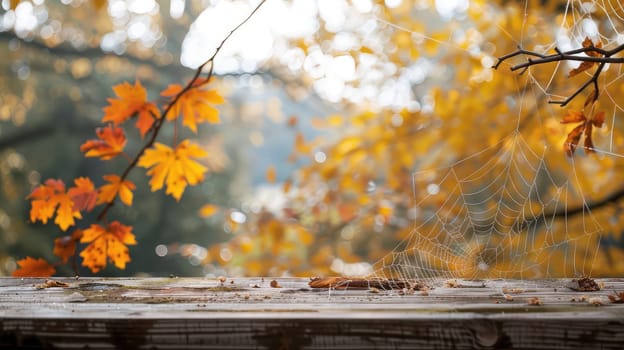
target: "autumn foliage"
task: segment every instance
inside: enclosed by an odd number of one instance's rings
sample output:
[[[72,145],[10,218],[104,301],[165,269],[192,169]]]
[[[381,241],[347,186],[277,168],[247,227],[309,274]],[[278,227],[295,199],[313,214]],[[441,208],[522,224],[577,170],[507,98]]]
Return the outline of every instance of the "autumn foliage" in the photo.
[[[106,124],[96,130],[96,138],[84,142],[80,148],[85,157],[98,158],[103,161],[114,161],[120,154],[129,162],[123,174],[107,174],[102,177],[104,181],[97,187],[90,178],[82,177],[73,180],[73,185],[67,189],[65,182],[59,179],[49,179],[34,189],[28,198],[31,202],[30,221],[46,224],[51,219],[63,232],[73,228],[72,234],[56,238],[53,252],[60,260],[53,265],[44,260],[28,257],[18,262],[19,268],[14,272],[13,276],[47,276],[55,274],[55,264],[64,264],[77,255],[82,258],[82,265],[95,273],[106,267],[109,262],[122,270],[131,259],[128,247],[137,243],[131,226],[115,221],[108,222],[107,212],[117,200],[128,206],[133,206],[133,195],[136,185],[127,178],[130,171],[137,167],[146,168],[151,190],[156,192],[166,186],[165,193],[180,201],[187,186],[196,185],[202,181],[208,169],[196,160],[207,156],[206,152],[190,140],[185,139],[171,146],[155,141],[162,127],[167,123],[175,127],[178,122],[197,133],[197,124],[219,122],[218,112],[213,106],[224,101],[215,90],[205,90],[208,80],[196,79],[185,88],[180,85],[171,85],[160,94],[168,99],[161,108],[148,100],[146,90],[138,80],[134,84],[122,83],[113,87],[116,97],[109,99],[101,121]],[[146,138],[145,144],[131,156],[126,151],[127,140],[125,128],[130,120],[141,136]],[[93,224],[87,227],[77,224],[84,214],[99,207],[101,211],[98,217],[105,225]]]
[[[343,266],[384,260],[400,241],[407,245],[402,248],[436,253],[432,237],[418,237],[413,228],[430,216],[458,217],[463,207],[443,207],[444,201],[452,197],[454,186],[437,182],[444,174],[416,177],[421,170],[452,168],[450,173],[465,181],[483,175],[483,187],[462,190],[469,193],[483,193],[482,210],[521,198],[520,214],[501,212],[506,221],[496,224],[523,227],[537,213],[550,215],[548,219],[557,224],[546,233],[540,221],[514,235],[504,235],[504,244],[494,238],[476,249],[467,241],[446,252],[443,260],[435,254],[421,254],[417,258],[435,268],[462,269],[478,257],[464,252],[492,251],[504,246],[506,252],[523,252],[536,262],[530,272],[563,275],[566,267],[595,256],[593,273],[606,274],[624,271],[622,250],[614,245],[605,248],[606,254],[595,254],[602,241],[621,242],[620,204],[609,193],[622,193],[614,159],[589,155],[603,148],[608,132],[614,147],[622,147],[624,140],[615,120],[621,109],[614,97],[623,93],[614,62],[607,71],[598,59],[618,57],[616,41],[605,35],[591,38],[578,35],[576,25],[558,13],[555,21],[544,21],[556,12],[557,4],[545,2],[542,9],[527,0],[525,8],[504,2],[471,1],[460,26],[426,25],[415,20],[412,4],[406,1],[392,8],[375,3],[374,33],[352,35],[363,44],[344,49],[330,43],[345,41],[336,31],[321,30],[308,39],[294,39],[290,44],[304,59],[317,49],[326,57],[348,56],[354,63],[356,72],[371,70],[390,81],[402,82],[418,78],[416,62],[432,65],[428,71],[434,84],[407,83],[417,93],[418,107],[374,106],[356,103],[337,114],[311,119],[312,127],[332,137],[307,139],[296,116],[291,116],[284,122],[292,133],[292,153],[286,161],[304,165],[283,181],[275,165],[265,168],[265,182],[278,188],[287,202],[277,211],[261,208],[251,211],[213,203],[205,204],[198,213],[207,220],[219,221],[231,237],[228,241],[207,247],[200,263],[255,275],[333,275]],[[19,261],[14,276],[47,276],[55,273],[57,265],[79,262],[95,274],[111,264],[122,270],[132,260],[129,247],[138,244],[131,225],[108,217],[112,205],[134,206],[134,192],[143,186],[181,200],[187,188],[202,183],[210,169],[201,160],[213,156],[192,140],[179,137],[183,128],[193,136],[200,126],[221,123],[217,106],[225,100],[211,85],[212,65],[206,77],[200,77],[204,64],[187,84],[172,84],[161,91],[148,91],[139,80],[115,85],[94,135],[79,147],[85,157],[127,164],[124,171],[95,178],[47,179],[28,195],[31,223],[55,223],[63,233],[53,241],[57,263],[29,257]],[[488,188],[489,174],[480,174],[495,150],[513,148],[510,140],[520,133],[527,146],[525,154],[541,155],[552,146],[556,151],[539,159],[540,169],[535,171],[528,160],[517,170],[523,180],[543,176],[527,198]],[[511,259],[500,259],[489,271],[511,271],[507,277],[526,278]],[[560,52],[555,32],[569,29],[573,50]],[[569,55],[576,55],[564,72],[543,69],[540,62],[562,64]],[[564,203],[556,202],[566,179],[574,179],[574,190]],[[345,91],[386,83],[354,79]],[[147,184],[129,181],[128,175],[139,168],[149,179]],[[527,243],[537,247],[551,244],[553,251],[539,250],[527,251]],[[380,42],[365,46],[367,36],[381,36]],[[510,174],[504,163],[504,158],[495,174]],[[306,76],[299,84],[311,89],[313,79]],[[598,7],[592,15],[598,23],[604,14]],[[160,131],[168,126],[174,137],[164,138]],[[594,219],[605,227],[593,230]],[[374,62],[381,67],[366,67],[365,62]],[[84,222],[86,217],[96,217],[96,222]],[[244,210],[247,220],[237,219]],[[548,99],[564,96],[564,102]],[[340,277],[329,284],[342,283]]]

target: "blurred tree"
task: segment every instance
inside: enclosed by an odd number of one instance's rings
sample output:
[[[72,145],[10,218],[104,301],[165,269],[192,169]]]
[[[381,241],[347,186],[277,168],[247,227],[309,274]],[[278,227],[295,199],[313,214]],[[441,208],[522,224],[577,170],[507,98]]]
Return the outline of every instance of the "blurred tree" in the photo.
[[[600,98],[589,89],[565,108],[548,103],[570,97],[583,85],[588,76],[572,70],[580,64],[572,59],[566,66],[532,66],[522,76],[508,68],[527,61],[521,54],[493,71],[498,58],[517,51],[518,47],[545,55],[582,47],[587,37],[619,57],[623,14],[618,2],[550,2],[544,7],[532,2],[437,1],[341,2],[343,16],[324,12],[325,2],[319,2],[319,29],[314,35],[292,41],[304,64],[295,72],[311,76],[310,83],[323,97],[354,106],[315,124],[339,133],[328,139],[306,140],[298,133],[292,160],[303,156],[310,160],[285,183],[282,211],[256,209],[230,242],[211,247],[206,263],[227,266],[232,273],[315,275],[333,273],[350,275],[375,272],[388,276],[408,274],[402,265],[421,277],[438,275],[459,276],[529,277],[575,275],[620,275],[624,270],[620,213],[623,191],[618,174],[622,174],[621,151],[624,140],[619,120],[621,67],[605,69],[599,77]],[[594,144],[572,160],[565,156],[564,148],[570,149],[570,137],[581,137],[567,122],[586,122],[570,115],[583,110],[594,119]],[[591,78],[599,65],[583,67]],[[595,118],[607,110],[606,126]],[[454,225],[461,226],[462,232],[454,232]],[[231,212],[226,211],[226,220],[231,220]],[[390,255],[397,242],[403,242]]]

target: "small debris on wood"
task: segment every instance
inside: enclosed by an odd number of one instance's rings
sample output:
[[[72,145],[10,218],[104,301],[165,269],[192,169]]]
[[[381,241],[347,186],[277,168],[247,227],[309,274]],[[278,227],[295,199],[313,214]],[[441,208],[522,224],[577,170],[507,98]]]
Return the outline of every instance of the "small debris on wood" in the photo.
[[[444,287],[449,288],[457,288],[461,287],[460,283],[455,279],[453,279],[445,281],[444,286]]]
[[[507,301],[512,301],[514,300],[513,296],[512,296],[508,294],[504,294],[504,299]]]
[[[374,287],[382,290],[411,288],[415,290],[420,290],[426,286],[418,282],[412,283],[406,280],[394,279],[368,278],[326,277],[312,277],[308,283],[311,288],[330,288],[340,290],[366,290]]]
[[[370,293],[375,293],[375,294],[380,292],[380,290],[379,289],[375,287],[371,287],[369,290]]]
[[[69,283],[53,280],[47,279],[44,283],[38,284],[34,286],[37,289],[41,289],[55,287],[61,287],[66,288],[64,287],[69,287]]]
[[[588,299],[588,303],[595,306],[600,306],[605,305],[600,297],[593,297]]]
[[[221,284],[225,283],[227,279],[225,279],[227,278],[223,276],[219,276],[218,279],[218,280]]]
[[[281,286],[277,280],[271,280],[270,283],[270,287],[273,288],[281,288]]]
[[[578,291],[591,292],[595,291],[599,291],[601,288],[593,279],[586,277],[585,277],[578,279],[573,279],[569,284],[568,282],[567,287],[573,290]]]
[[[624,303],[624,292],[619,292],[619,293],[608,295],[609,300],[613,303]]]
[[[261,288],[259,284],[251,284],[250,287],[253,288]]]
[[[410,288],[404,288],[399,291],[399,295],[413,295],[415,293],[414,289]]]
[[[503,294],[519,294],[524,292],[524,290],[519,288],[515,288],[511,289],[504,287],[502,290]]]
[[[230,284],[234,284],[234,280],[230,280]]]
[[[540,306],[544,304],[543,303],[541,299],[537,297],[534,297],[528,300],[528,305]]]

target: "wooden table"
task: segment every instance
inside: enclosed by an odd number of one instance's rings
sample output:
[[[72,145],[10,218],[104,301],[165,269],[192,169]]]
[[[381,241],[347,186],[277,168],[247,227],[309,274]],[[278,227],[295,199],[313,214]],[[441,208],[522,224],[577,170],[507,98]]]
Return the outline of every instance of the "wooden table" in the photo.
[[[77,348],[100,349],[125,348],[131,349],[230,348],[268,349],[375,348],[471,348],[586,349],[591,348],[624,349],[624,304],[613,296],[624,291],[624,279],[597,279],[601,291],[576,291],[570,288],[577,285],[570,280],[520,281],[516,280],[454,281],[437,281],[426,291],[365,289],[357,290],[311,289],[306,279],[293,278],[239,278],[227,279],[223,282],[216,279],[197,278],[89,278],[52,280],[0,278],[0,348]]]

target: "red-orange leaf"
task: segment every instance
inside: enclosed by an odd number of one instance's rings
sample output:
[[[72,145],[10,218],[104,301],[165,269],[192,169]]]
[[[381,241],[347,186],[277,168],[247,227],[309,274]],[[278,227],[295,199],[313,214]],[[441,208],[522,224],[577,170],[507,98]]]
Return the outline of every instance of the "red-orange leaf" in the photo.
[[[12,274],[13,277],[48,277],[52,275],[56,272],[55,268],[45,260],[40,258],[36,259],[29,257],[25,257],[27,258],[17,261],[19,268],[15,270]]]
[[[79,254],[83,259],[83,266],[87,267],[94,273],[98,272],[106,266],[108,258],[117,267],[121,269],[125,268],[126,263],[130,261],[129,251],[126,245],[133,245],[137,243],[134,235],[131,231],[133,227],[124,225],[117,221],[113,221],[105,228],[96,224],[92,224],[89,228],[84,230],[82,238],[80,240],[81,243],[91,243]]]
[[[172,107],[167,116],[167,120],[176,120],[181,113],[183,120],[182,124],[194,132],[197,132],[197,124],[207,122],[211,124],[215,124],[220,122],[217,110],[211,105],[221,104],[225,100],[214,90],[203,90],[198,87],[194,87],[184,93]],[[172,84],[160,94],[163,96],[173,97],[179,94],[184,88],[178,84]]]
[[[592,138],[592,123],[586,123],[585,132],[584,130],[585,135],[584,148],[586,153],[594,153],[594,146]]]
[[[167,185],[166,194],[171,194],[176,200],[180,199],[187,185],[195,185],[202,181],[207,168],[191,158],[197,158],[204,157],[208,154],[197,145],[193,144],[188,140],[184,140],[179,144],[175,150],[161,143],[155,143],[154,147],[145,151],[144,155],[139,159],[138,166],[150,169],[146,172],[151,178],[149,182],[152,192],[162,188],[165,183]]]
[[[71,235],[67,235],[56,238],[54,242],[54,246],[53,253],[61,259],[63,263],[66,263],[70,257],[71,257],[75,254],[76,246],[76,242],[79,241],[82,236],[82,230],[76,228]]]
[[[587,153],[594,153],[594,147],[592,135],[593,131],[593,127],[600,127],[604,124],[605,114],[603,110],[596,113],[588,120],[583,112],[577,111],[569,110],[560,123],[564,124],[577,122],[581,123],[569,132],[564,143],[564,150],[567,155],[571,157],[574,153],[583,134],[585,134],[584,148]]]
[[[580,63],[580,65],[576,68],[572,69],[569,73],[569,77],[572,77],[578,75],[578,74],[591,68],[595,65],[595,62],[588,61],[584,61]]]
[[[577,68],[573,69],[569,72],[569,77],[572,77],[578,74],[591,68],[595,65],[595,62],[583,61]],[[595,45],[587,36],[582,43],[583,48],[593,47],[600,48],[603,46],[600,42]],[[603,55],[596,51],[589,51],[585,53],[591,57],[600,57]]]
[[[94,207],[96,203],[97,192],[92,181],[88,178],[84,177],[81,177],[74,180],[75,186],[68,190],[68,194],[72,200],[74,204],[74,210],[79,211],[84,211],[82,210],[91,211]]]
[[[564,151],[566,152],[567,156],[571,157],[574,153],[578,145],[580,139],[583,133],[585,126],[586,125],[582,124],[573,129],[568,135],[564,143]]]
[[[580,111],[572,110],[568,110],[566,114],[563,117],[560,123],[564,124],[571,123],[584,122],[586,119],[584,112]]]
[[[601,128],[603,124],[605,119],[605,113],[604,111],[600,111],[593,115],[591,121],[594,126]]]
[[[82,218],[80,211],[75,209],[75,205],[70,195],[65,192],[65,184],[60,180],[48,179],[45,183],[37,187],[27,198],[32,200],[31,205],[30,218],[32,222],[40,221],[45,224],[56,213],[55,223],[64,231],[71,226],[75,224],[74,218]]]
[[[602,43],[600,42],[594,45],[593,41],[588,37],[586,37],[583,42],[582,44],[583,48],[593,47],[598,48],[602,48]],[[600,57],[603,55],[596,51],[589,51],[585,53],[591,57]]]
[[[154,117],[158,118],[160,113],[155,104],[147,101],[147,92],[140,82],[136,81],[134,86],[126,82],[114,86],[113,89],[118,98],[108,98],[109,106],[104,108],[104,113],[103,122],[112,122],[116,125],[123,123],[137,113],[138,119],[136,125],[142,136],[150,129],[154,121]]]
[[[132,190],[136,188],[134,183],[128,180],[121,181],[121,177],[117,175],[106,175],[102,177],[110,184],[103,185],[100,189],[97,200],[97,204],[108,203],[112,202],[118,195],[120,199],[125,205],[132,206],[133,196]]]
[[[96,134],[98,138],[87,141],[81,145],[80,150],[85,153],[85,157],[99,157],[103,160],[108,160],[113,158],[122,153],[127,141],[124,130],[122,128],[110,125],[106,127],[96,129]]]

